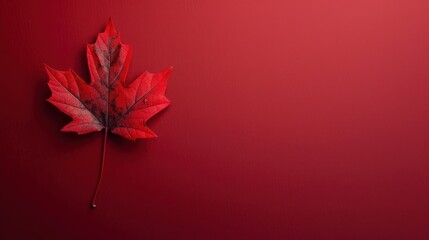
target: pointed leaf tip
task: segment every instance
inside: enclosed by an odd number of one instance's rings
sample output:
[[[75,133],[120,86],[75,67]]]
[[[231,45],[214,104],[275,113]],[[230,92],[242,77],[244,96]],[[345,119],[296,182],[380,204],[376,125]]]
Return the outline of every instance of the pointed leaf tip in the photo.
[[[170,67],[169,67],[163,70],[162,72],[165,78],[168,78],[171,73],[173,69],[173,66],[172,66]]]
[[[110,17],[106,26],[104,32],[109,34],[110,35],[117,35],[118,33],[115,27],[111,18],[112,17]]]

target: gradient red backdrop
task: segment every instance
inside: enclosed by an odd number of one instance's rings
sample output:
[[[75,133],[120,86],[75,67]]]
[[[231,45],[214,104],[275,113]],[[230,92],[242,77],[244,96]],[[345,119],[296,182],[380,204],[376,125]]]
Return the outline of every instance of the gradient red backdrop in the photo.
[[[110,1],[106,0],[42,1],[2,1],[0,9],[1,39],[1,68],[0,169],[1,239],[335,239],[429,239],[429,2],[413,0],[338,0],[206,1]],[[103,134],[97,133],[80,136],[59,131],[70,119],[45,101],[50,96],[43,62],[58,69],[72,68],[85,79],[89,78],[85,57],[86,44],[94,42],[97,33],[103,30],[110,15],[121,33],[122,40],[134,48],[129,78],[133,78],[146,69],[155,73],[170,65],[175,67],[169,82],[168,96],[173,102],[169,108],[149,122],[149,126],[159,135],[158,139],[129,142],[113,135],[109,136],[105,174],[95,210],[88,207],[97,179]]]

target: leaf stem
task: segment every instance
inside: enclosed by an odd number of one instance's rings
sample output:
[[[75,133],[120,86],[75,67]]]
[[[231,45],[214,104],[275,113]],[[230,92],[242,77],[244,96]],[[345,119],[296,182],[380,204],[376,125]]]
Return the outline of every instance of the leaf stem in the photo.
[[[96,208],[96,203],[95,205],[97,195],[100,185],[102,178],[104,168],[104,164],[106,153],[106,147],[108,131],[108,127],[106,127],[105,130],[104,138],[103,147],[102,157],[100,167],[100,171],[97,185],[93,195],[91,206],[92,208]]]

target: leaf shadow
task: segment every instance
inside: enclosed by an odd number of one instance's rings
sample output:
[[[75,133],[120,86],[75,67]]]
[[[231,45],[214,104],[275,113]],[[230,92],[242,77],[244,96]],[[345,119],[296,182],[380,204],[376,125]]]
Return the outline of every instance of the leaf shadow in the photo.
[[[134,156],[138,153],[140,155],[146,155],[148,147],[148,143],[146,142],[144,138],[143,141],[139,140],[135,141],[130,141],[118,135],[111,133],[109,133],[108,137],[108,141],[110,142],[109,146],[113,151],[118,152],[122,152],[126,155],[123,155],[124,157],[129,156]],[[119,158],[112,160],[115,161],[121,161],[123,160]],[[130,158],[130,160],[139,160],[139,158]]]

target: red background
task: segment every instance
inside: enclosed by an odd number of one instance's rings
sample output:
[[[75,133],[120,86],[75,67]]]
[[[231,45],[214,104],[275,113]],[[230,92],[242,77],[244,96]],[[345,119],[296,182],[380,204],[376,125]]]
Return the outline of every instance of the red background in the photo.
[[[429,80],[429,1],[392,0],[238,1],[101,1],[97,0],[63,1],[15,1],[1,2],[1,54],[0,183],[1,225],[0,238],[5,239],[429,239],[429,233]],[[72,68],[85,79],[89,78],[85,57],[85,44],[94,42],[97,33],[103,30],[111,15],[125,42],[134,48],[129,78],[134,78],[145,69],[155,72],[169,66],[175,67],[169,82],[168,96],[173,102],[169,108],[148,123],[160,137],[156,139],[130,142],[109,134],[106,168],[96,210],[88,207],[97,179],[103,134],[97,133],[80,136],[59,131],[70,119],[45,101],[50,95],[43,63],[62,70]]]

